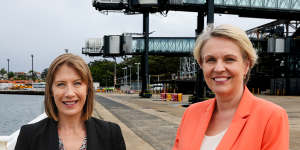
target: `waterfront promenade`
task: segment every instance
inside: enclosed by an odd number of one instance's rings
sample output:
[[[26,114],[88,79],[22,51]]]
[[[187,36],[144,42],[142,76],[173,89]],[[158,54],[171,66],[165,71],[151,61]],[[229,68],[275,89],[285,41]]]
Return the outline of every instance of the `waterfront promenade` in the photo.
[[[182,114],[186,108],[181,106],[181,102],[165,101],[159,100],[159,96],[155,95],[149,99],[141,98],[136,94],[126,94],[104,93],[97,93],[94,116],[109,121],[115,122],[120,125],[126,143],[127,149],[159,150],[171,150],[177,132],[177,128],[180,123]],[[289,116],[290,132],[290,150],[300,150],[300,96],[272,96],[260,95],[258,96],[269,100],[285,108]],[[183,95],[183,103],[187,103],[188,95]]]

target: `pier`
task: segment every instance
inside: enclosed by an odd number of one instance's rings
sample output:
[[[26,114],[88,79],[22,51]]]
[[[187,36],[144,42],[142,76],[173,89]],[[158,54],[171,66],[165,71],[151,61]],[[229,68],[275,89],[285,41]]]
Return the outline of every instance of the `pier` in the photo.
[[[0,90],[0,94],[13,94],[28,95],[44,95],[45,92],[40,90]]]

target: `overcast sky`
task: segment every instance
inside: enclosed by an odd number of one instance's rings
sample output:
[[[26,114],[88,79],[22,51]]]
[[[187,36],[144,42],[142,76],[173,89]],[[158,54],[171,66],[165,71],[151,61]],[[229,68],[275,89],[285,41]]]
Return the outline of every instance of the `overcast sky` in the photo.
[[[64,52],[64,49],[69,49],[69,52],[74,53],[83,57],[87,63],[95,59],[100,59],[100,57],[90,58],[80,53],[86,39],[97,37],[103,37],[103,35],[120,34],[124,32],[142,32],[142,15],[125,15],[121,13],[110,13],[106,16],[93,8],[91,0],[7,0],[1,2],[0,9],[0,64],[0,69],[3,68],[7,69],[7,59],[10,58],[10,71],[17,72],[28,72],[31,68],[31,54],[34,54],[34,70],[39,72],[48,67],[53,59]],[[196,13],[173,12],[169,12],[168,17],[163,17],[159,13],[150,15],[150,31],[156,31],[150,36],[187,36],[185,37],[194,36],[195,32],[197,15]],[[245,30],[272,21],[264,19],[240,18],[238,16],[226,15],[221,15],[215,14],[215,25],[224,24],[234,24]]]

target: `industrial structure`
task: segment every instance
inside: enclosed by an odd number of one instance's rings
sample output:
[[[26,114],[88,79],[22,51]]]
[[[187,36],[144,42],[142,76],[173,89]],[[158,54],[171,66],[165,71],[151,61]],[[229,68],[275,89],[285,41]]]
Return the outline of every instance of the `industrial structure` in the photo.
[[[253,45],[258,50],[259,60],[251,75],[249,86],[265,91],[265,90],[270,89],[270,94],[281,95],[300,95],[300,21],[292,20],[277,20],[267,24],[248,30],[247,33],[252,41]]]
[[[277,21],[246,31],[257,50],[260,57],[258,64],[251,74],[251,76],[248,86],[258,92],[266,92],[271,94],[292,95],[296,95],[300,93],[300,84],[299,69],[300,65],[299,52],[299,39],[300,1],[298,0],[238,0],[93,0],[93,6],[99,11],[105,13],[112,11],[118,11],[127,14],[143,14],[143,30],[142,37],[133,37],[125,35],[119,36],[105,36],[102,41],[104,46],[93,51],[89,46],[83,47],[83,53],[92,56],[97,56],[101,55],[108,56],[135,55],[142,55],[142,92],[146,90],[146,85],[148,82],[148,55],[161,55],[174,56],[178,55],[186,57],[181,59],[181,64],[182,78],[184,75],[191,76],[191,71],[196,77],[194,95],[200,99],[205,96],[205,88],[201,71],[195,63],[189,60],[194,45],[195,37],[186,38],[154,37],[149,37],[149,13],[154,13],[158,12],[164,15],[171,11],[185,11],[198,13],[197,22],[196,35],[200,34],[204,27],[204,17],[207,16],[207,23],[210,27],[214,21],[213,13],[230,14],[238,15],[241,17],[249,17],[275,19]],[[120,43],[109,44],[116,40]],[[180,43],[184,43],[184,47],[179,47]],[[192,45],[187,48],[188,43]]]

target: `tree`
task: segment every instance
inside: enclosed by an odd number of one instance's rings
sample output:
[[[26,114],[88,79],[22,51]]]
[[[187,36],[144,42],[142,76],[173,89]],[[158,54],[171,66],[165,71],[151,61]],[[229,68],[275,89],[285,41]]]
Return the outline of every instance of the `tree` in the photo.
[[[0,73],[2,76],[7,73],[5,69],[3,67],[0,71]]]
[[[112,86],[114,85],[113,80],[114,82],[114,66],[115,62],[110,61],[103,59],[105,60],[102,60],[91,62],[88,64],[91,71],[91,72],[93,79],[94,82],[100,82],[100,85],[107,86]]]
[[[157,56],[149,56],[148,62],[149,64],[149,75],[152,75],[150,76],[155,77],[150,81],[155,81],[157,80],[157,76],[160,76],[160,79],[165,80],[170,79],[172,78],[172,74],[176,74],[179,69],[180,62],[180,58],[179,57],[175,57]],[[137,76],[135,72],[137,72],[137,68],[135,64],[136,63],[141,62],[141,60],[140,56],[134,56],[130,58],[126,58],[122,63],[120,63],[121,68],[127,67],[130,65],[132,66],[131,71],[133,80],[136,80]],[[122,76],[122,72],[118,75]]]
[[[13,72],[9,72],[8,74],[8,78],[10,78],[14,77],[14,73]]]
[[[36,80],[37,78],[36,72],[35,72],[31,70],[27,73],[31,75],[30,76],[32,80]],[[33,74],[32,75],[32,73],[33,73]]]
[[[48,68],[46,68],[42,71],[41,76],[41,78],[44,79],[46,78],[48,72]]]
[[[179,69],[179,57],[175,57],[155,56],[149,56],[149,74],[152,75],[151,81],[156,81],[160,76],[160,80],[164,80],[171,79],[171,75],[175,73],[176,74]],[[113,86],[114,82],[114,68],[115,62],[104,59],[105,60],[100,60],[92,62],[88,64],[90,68],[94,82],[100,82],[100,85],[107,86]],[[124,76],[124,72],[123,68],[127,67],[127,74],[129,77],[129,64],[131,67],[131,79],[136,81],[137,77],[137,65],[134,63],[138,63],[142,61],[140,56],[134,56],[129,58],[125,58],[121,63],[117,64],[116,65],[116,70],[117,78],[121,78]],[[129,80],[130,76],[129,78],[128,76],[128,82]],[[141,73],[140,71],[140,75],[141,77]]]

